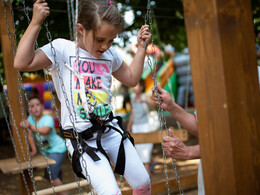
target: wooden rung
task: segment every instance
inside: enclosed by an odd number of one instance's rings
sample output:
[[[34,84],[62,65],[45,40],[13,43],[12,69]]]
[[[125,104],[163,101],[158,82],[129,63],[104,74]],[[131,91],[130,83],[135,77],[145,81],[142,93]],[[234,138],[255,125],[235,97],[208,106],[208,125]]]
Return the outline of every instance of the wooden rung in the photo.
[[[166,181],[166,179],[164,179],[151,183],[151,190],[152,188],[151,194],[154,195],[159,194],[157,193],[167,192]],[[180,180],[181,186],[183,188],[198,184],[197,183],[197,178],[198,174],[196,173],[194,173],[192,174],[180,177]],[[170,190],[178,190],[179,188],[179,186],[174,176],[168,179],[169,182]],[[129,187],[125,187],[121,189],[122,193],[122,195],[132,195],[132,189]]]
[[[159,131],[153,131],[155,132],[145,133],[141,133],[131,134],[133,137],[135,141],[135,144],[142,143],[161,143],[161,132]],[[188,139],[188,134],[187,130],[183,129],[174,130],[172,129],[173,134],[178,137],[183,141],[187,141]],[[166,130],[165,132],[163,129],[162,134],[163,137],[166,136]]]
[[[8,159],[0,160],[0,169],[1,169],[3,173],[8,174],[13,173],[11,174],[16,174],[20,172],[20,168],[19,163],[18,163],[16,158],[10,158]],[[43,155],[37,155],[34,157],[32,157],[31,162],[32,167],[31,165],[30,167],[30,163],[29,161],[25,163],[26,162],[21,162],[21,168],[22,170],[26,170],[28,165],[30,169],[31,168],[43,168],[47,167],[47,165]],[[47,159],[48,165],[55,164],[56,162],[55,160],[48,158]],[[27,163],[27,167],[26,165]]]
[[[51,188],[41,190],[37,191],[37,195],[42,195],[53,194],[53,188],[56,193],[64,191],[67,191],[73,189],[78,188],[78,183],[76,182],[72,182],[74,183],[63,184],[65,185],[58,186]],[[81,180],[80,182],[80,186],[82,187],[88,185],[88,184],[87,180]],[[32,195],[36,195],[35,191],[34,193],[33,191]],[[90,194],[92,193],[88,193],[86,194]]]

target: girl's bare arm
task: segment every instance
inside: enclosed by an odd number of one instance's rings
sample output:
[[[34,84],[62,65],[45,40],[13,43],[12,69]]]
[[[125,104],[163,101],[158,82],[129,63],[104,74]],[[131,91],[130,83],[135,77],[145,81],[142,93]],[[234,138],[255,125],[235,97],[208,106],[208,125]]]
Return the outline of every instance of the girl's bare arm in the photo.
[[[36,41],[42,24],[45,19],[49,14],[50,13],[48,5],[44,0],[38,0],[34,3],[33,10],[33,17],[29,25],[21,39],[18,45],[18,46],[14,61],[14,67],[19,70],[24,71],[31,71],[38,70],[44,68],[45,68],[51,65],[51,62],[44,53],[40,50],[35,50],[35,43]]]

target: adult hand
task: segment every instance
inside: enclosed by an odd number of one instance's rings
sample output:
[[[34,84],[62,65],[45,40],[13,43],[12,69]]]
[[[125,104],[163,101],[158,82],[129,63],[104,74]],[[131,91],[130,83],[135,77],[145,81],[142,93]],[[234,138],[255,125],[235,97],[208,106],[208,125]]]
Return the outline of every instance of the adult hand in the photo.
[[[161,107],[165,110],[170,110],[173,105],[173,100],[168,91],[164,90],[158,83],[157,88],[157,92],[156,91],[154,86],[152,90],[153,95],[153,99],[156,105],[160,105],[158,104],[161,103]],[[158,92],[158,95],[157,93]]]
[[[187,160],[189,155],[189,151],[188,149],[189,147],[185,145],[179,137],[175,136],[170,132],[170,135],[168,136],[163,137],[163,149],[165,153],[167,156],[177,160]]]

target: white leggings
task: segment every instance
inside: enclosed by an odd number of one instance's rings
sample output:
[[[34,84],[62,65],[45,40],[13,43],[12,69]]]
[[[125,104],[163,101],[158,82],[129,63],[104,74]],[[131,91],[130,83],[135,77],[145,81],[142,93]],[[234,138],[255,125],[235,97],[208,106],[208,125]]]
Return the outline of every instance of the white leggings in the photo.
[[[112,169],[106,157],[99,151],[95,152],[101,160],[94,162],[88,154],[84,153],[80,159],[82,169],[82,173],[87,179],[86,175],[88,175],[90,179],[91,184],[97,193],[99,195],[120,195],[121,192],[118,186]],[[129,139],[125,139],[124,142],[125,156],[126,160],[124,176],[128,182],[132,189],[138,189],[141,187],[146,186],[150,183],[150,179],[148,174],[138,154]],[[107,133],[103,134],[101,140],[101,144],[103,148],[106,152],[109,157],[112,164],[115,165],[116,163],[118,152],[122,137],[117,131],[112,129]],[[70,153],[72,154],[74,150],[70,140],[66,138],[66,145]],[[97,148],[96,143],[96,139],[93,138],[85,142],[90,146]],[[115,119],[110,123],[117,128],[120,129]],[[96,137],[96,135],[93,136]]]

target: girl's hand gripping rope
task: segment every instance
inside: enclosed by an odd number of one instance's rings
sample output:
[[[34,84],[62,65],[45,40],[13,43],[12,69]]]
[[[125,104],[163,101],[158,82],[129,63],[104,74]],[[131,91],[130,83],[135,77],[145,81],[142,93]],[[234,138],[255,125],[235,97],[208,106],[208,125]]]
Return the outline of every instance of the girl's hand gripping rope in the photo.
[[[137,41],[138,43],[138,47],[144,48],[150,43],[151,39],[151,34],[149,29],[149,25],[143,25],[139,31],[138,34]]]
[[[50,13],[50,8],[48,7],[48,3],[44,0],[38,0],[34,3],[33,8],[33,12],[32,23],[36,24],[37,25],[42,25],[42,24],[46,18]]]

